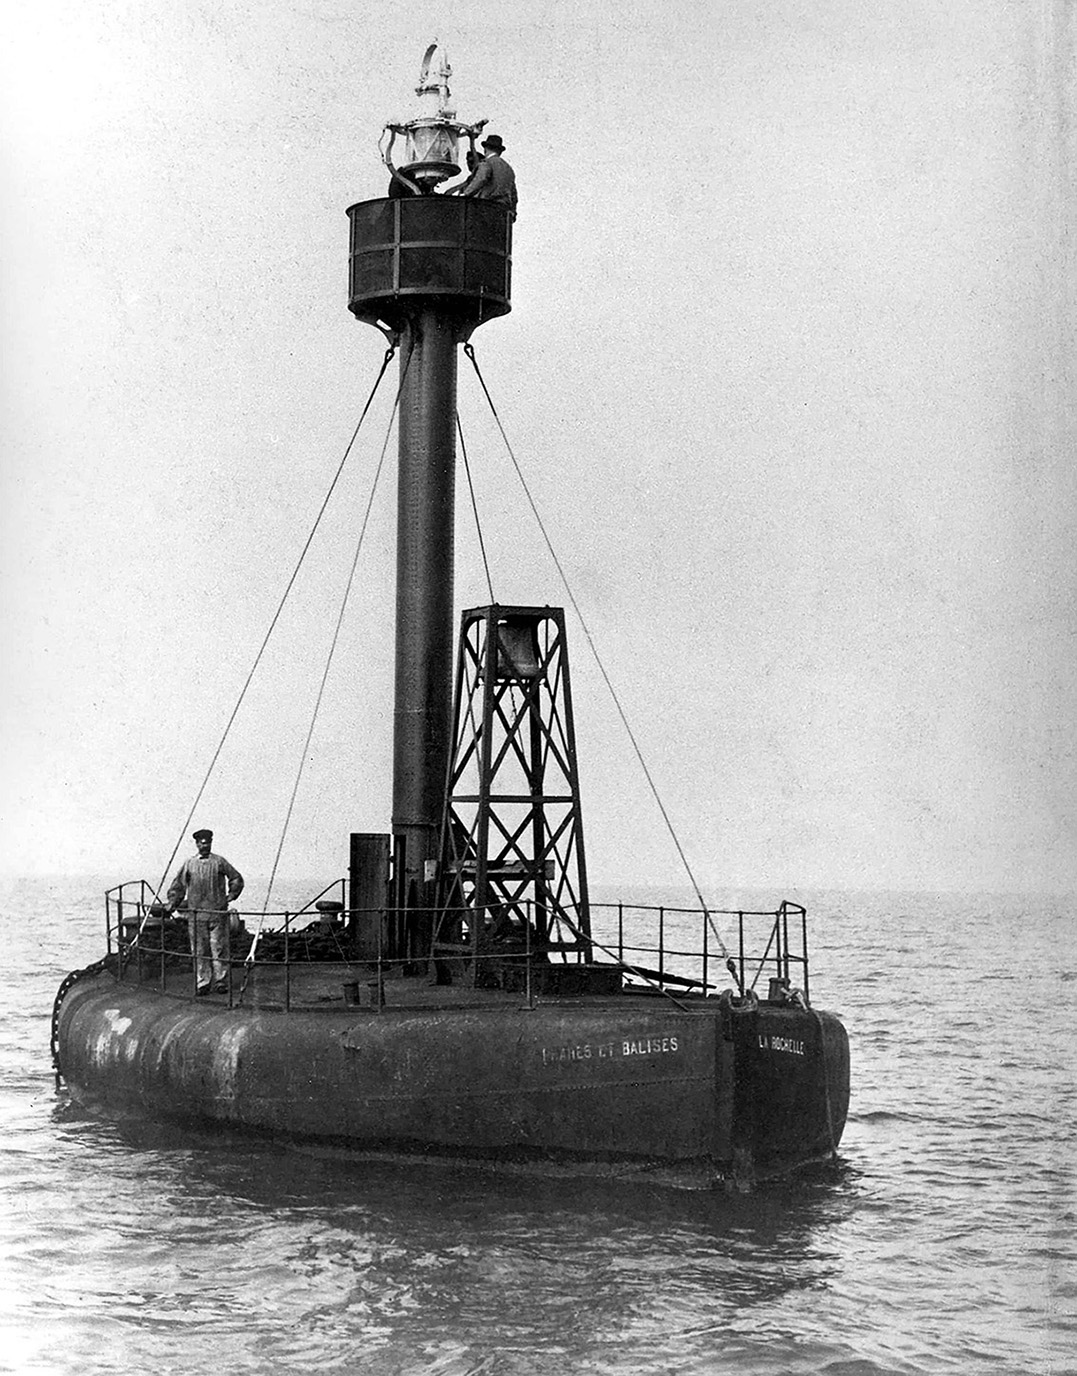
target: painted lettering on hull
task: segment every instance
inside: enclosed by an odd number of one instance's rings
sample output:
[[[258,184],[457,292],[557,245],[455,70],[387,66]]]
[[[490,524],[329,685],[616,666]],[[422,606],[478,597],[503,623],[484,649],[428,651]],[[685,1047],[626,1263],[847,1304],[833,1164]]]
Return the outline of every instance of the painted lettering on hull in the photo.
[[[801,1056],[805,1056],[804,1041],[770,1034],[758,1034],[758,1044],[760,1049],[774,1051]]]
[[[681,1049],[678,1037],[669,1035],[660,1037],[655,1036],[629,1039],[619,1039],[597,1043],[569,1044],[541,1049],[542,1065],[546,1066],[585,1061],[623,1059],[629,1057],[662,1055],[678,1053]]]
[[[590,1044],[578,1044],[549,1048],[543,1047],[541,1051],[543,1065],[589,1060],[593,1058],[593,1052]]]

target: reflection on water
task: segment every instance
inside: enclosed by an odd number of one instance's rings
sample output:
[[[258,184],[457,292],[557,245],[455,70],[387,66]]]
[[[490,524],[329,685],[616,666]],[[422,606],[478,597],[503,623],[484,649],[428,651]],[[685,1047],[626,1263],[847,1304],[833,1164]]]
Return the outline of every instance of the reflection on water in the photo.
[[[134,1322],[148,1358],[158,1338],[179,1324],[231,1324],[241,1310],[244,1340],[283,1368],[310,1361],[322,1369],[348,1369],[361,1353],[365,1370],[394,1370],[405,1359],[441,1372],[447,1353],[466,1364],[481,1352],[526,1353],[533,1370],[555,1370],[571,1351],[575,1369],[625,1371],[627,1359],[712,1369],[718,1335],[766,1324],[769,1343],[783,1341],[774,1317],[785,1299],[828,1286],[838,1262],[824,1238],[853,1208],[853,1178],[816,1180],[745,1196],[459,1172],[447,1164],[416,1169],[273,1149],[235,1136],[205,1137],[136,1124],[103,1124],[63,1107],[54,1113],[57,1130],[85,1173],[69,1159],[64,1174],[76,1182],[81,1208],[100,1220],[94,1247],[77,1268],[79,1292],[104,1297],[117,1270],[129,1280],[110,1308],[113,1319]],[[130,1284],[131,1248],[138,1256],[138,1283]],[[63,1289],[52,1293],[55,1304],[72,1297]]]

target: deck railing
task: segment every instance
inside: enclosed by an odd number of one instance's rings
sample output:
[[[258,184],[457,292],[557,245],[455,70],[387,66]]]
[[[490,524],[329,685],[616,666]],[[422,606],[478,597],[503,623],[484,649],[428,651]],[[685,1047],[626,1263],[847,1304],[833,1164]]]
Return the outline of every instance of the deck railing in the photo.
[[[430,970],[452,983],[463,972],[483,986],[513,988],[530,1002],[549,985],[548,967],[578,964],[619,968],[628,990],[658,990],[676,997],[700,998],[716,993],[733,979],[738,994],[777,998],[798,985],[806,1004],[810,995],[806,910],[800,905],[785,901],[775,910],[707,910],[620,903],[590,904],[590,941],[560,943],[553,951],[535,939],[529,904],[524,905],[527,920],[516,923],[508,938],[479,943],[479,952],[453,955],[440,950],[430,960]],[[386,982],[403,967],[427,966],[427,956],[410,962],[385,957],[385,935],[393,924],[423,916],[389,909],[347,910],[344,879],[334,881],[298,908],[265,912],[230,910],[231,933],[224,955],[229,1005],[244,997],[251,979],[272,980],[282,1006],[291,1009],[296,971],[319,966],[348,975],[336,983],[339,999],[358,1002],[365,985],[371,1005],[386,1006]],[[109,954],[118,953],[120,978],[151,982],[171,993],[191,997],[197,993],[196,956],[191,952],[186,914],[173,918],[145,880],[134,880],[117,886],[106,893],[106,937]],[[365,931],[362,956],[354,938]],[[735,944],[727,944],[735,924]]]
[[[799,987],[806,1003],[809,996],[809,964],[806,910],[800,905],[784,900],[776,910],[693,909],[629,904],[590,904],[592,929],[606,933],[605,950],[626,966],[638,965],[659,982],[712,989],[717,981],[732,973],[742,993],[755,991],[765,972],[770,980],[777,980],[787,989]],[[730,929],[733,920],[736,924],[736,949],[727,945],[721,933]]]

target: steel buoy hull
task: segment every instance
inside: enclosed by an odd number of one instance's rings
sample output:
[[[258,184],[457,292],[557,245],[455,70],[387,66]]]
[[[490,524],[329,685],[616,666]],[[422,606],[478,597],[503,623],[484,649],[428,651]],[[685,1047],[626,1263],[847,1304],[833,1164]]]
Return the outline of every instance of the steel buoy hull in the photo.
[[[738,1016],[682,1011],[668,1001],[631,999],[447,1009],[336,1009],[287,1012],[178,999],[101,971],[70,986],[57,1009],[56,1041],[60,1073],[78,1100],[166,1120],[228,1126],[290,1139],[342,1144],[361,1150],[460,1155],[498,1161],[648,1162],[725,1174],[737,1159],[767,1173],[828,1154],[840,1139],[848,1101],[848,1047],[843,1026],[828,1013],[761,1006]]]

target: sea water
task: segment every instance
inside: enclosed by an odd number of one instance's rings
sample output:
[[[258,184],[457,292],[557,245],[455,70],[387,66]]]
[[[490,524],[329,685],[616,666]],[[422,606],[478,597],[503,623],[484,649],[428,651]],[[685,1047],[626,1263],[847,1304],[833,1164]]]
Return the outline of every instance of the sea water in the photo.
[[[425,1373],[429,1376],[626,1376],[630,1373],[828,1373],[839,1376],[891,1373],[1077,1373],[1077,1029],[1073,899],[907,894],[773,894],[805,901],[811,918],[813,1003],[844,1018],[851,1040],[853,1097],[838,1168],[743,1195],[479,1174],[454,1167],[341,1161],[242,1138],[96,1117],[74,1105],[54,1080],[48,1049],[52,997],[62,976],[103,953],[102,886],[88,879],[9,883],[3,895],[7,955],[0,1006],[0,1370],[30,1374]]]

